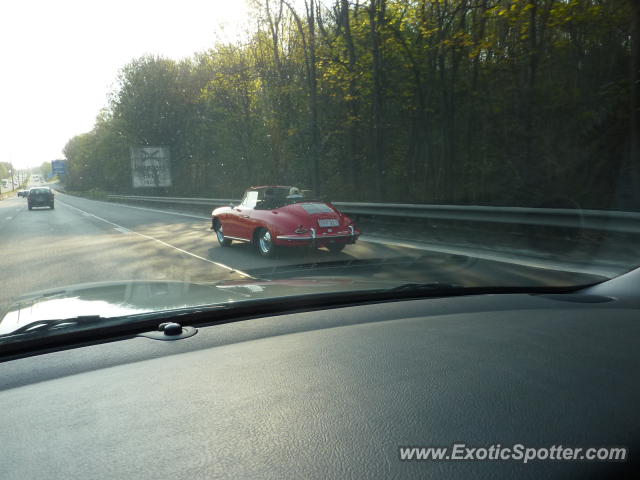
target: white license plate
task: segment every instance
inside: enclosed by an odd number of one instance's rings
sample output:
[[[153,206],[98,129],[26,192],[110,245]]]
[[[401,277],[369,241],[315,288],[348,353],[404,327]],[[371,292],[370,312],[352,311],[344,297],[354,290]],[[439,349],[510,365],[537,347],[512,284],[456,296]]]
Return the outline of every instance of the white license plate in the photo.
[[[319,219],[317,224],[321,227],[335,227],[339,226],[339,221],[336,219]]]

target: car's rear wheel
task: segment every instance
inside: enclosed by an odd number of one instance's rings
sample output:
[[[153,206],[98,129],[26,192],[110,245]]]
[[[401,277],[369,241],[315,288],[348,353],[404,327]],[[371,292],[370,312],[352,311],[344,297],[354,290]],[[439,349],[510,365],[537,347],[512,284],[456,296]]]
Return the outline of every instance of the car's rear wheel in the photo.
[[[30,205],[28,205],[28,209],[31,210],[32,210],[33,207]]]
[[[328,249],[331,253],[338,253],[342,251],[345,248],[346,244],[344,243],[335,243],[331,244],[326,245]]]
[[[54,209],[54,205],[53,201],[50,205],[50,208],[53,209]]]
[[[256,236],[256,246],[259,254],[264,257],[272,257],[275,253],[276,247],[273,241],[272,233],[266,228],[262,228],[257,231]]]
[[[232,242],[232,240],[225,237],[222,223],[218,223],[216,230],[216,236],[220,246],[225,247],[230,246]]]

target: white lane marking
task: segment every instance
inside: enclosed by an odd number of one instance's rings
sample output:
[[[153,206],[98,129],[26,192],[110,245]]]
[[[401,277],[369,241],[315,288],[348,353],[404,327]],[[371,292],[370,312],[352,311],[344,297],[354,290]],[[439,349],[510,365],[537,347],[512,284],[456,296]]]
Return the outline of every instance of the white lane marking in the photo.
[[[10,220],[14,217],[9,216],[5,218],[7,219],[5,220]]]
[[[133,206],[120,203],[116,202],[107,202],[96,200],[91,201],[102,203],[106,205],[113,206],[117,206],[121,207],[153,212],[167,214],[182,216],[191,218],[207,220],[211,220],[211,217],[206,217],[177,212],[172,211],[168,211],[150,208],[144,207]]]
[[[596,266],[583,268],[575,265],[571,265],[561,266],[552,261],[541,259],[540,260],[517,257],[516,254],[511,255],[499,253],[484,253],[462,247],[445,247],[437,245],[427,244],[421,244],[417,242],[397,240],[364,235],[360,237],[359,241],[414,249],[459,255],[469,256],[480,259],[504,263],[515,264],[535,268],[565,272],[595,275],[602,275],[606,277],[613,277],[621,274],[624,269],[616,270],[609,268]]]
[[[215,265],[228,271],[237,273],[248,278],[253,278],[252,276],[240,270],[228,266],[221,263],[212,261],[203,257],[170,244],[154,237],[131,230],[129,230],[120,225],[109,221],[96,215],[89,214],[83,210],[63,202],[59,202],[64,205],[80,212],[91,216],[98,220],[102,221],[113,226],[117,229],[123,229],[129,232],[150,240],[156,241],[164,246],[174,249],[180,252],[198,259]]]

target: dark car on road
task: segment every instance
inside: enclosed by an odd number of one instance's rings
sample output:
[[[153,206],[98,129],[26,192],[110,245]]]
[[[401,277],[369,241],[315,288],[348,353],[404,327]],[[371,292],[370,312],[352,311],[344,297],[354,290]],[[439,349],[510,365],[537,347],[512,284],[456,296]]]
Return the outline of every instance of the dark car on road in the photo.
[[[31,188],[28,193],[27,197],[28,205],[28,209],[30,210],[34,207],[49,207],[50,209],[54,209],[54,193],[50,188],[46,187],[40,187],[36,188]]]

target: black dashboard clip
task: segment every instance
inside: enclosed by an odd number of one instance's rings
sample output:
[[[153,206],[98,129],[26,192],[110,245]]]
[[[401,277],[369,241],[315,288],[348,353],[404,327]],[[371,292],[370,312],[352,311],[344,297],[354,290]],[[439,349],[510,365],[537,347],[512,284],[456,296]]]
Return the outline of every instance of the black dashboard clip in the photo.
[[[139,336],[153,339],[166,341],[177,340],[191,337],[197,333],[197,329],[193,327],[184,327],[180,324],[175,322],[163,322],[158,327],[158,331],[145,332],[138,335]]]

